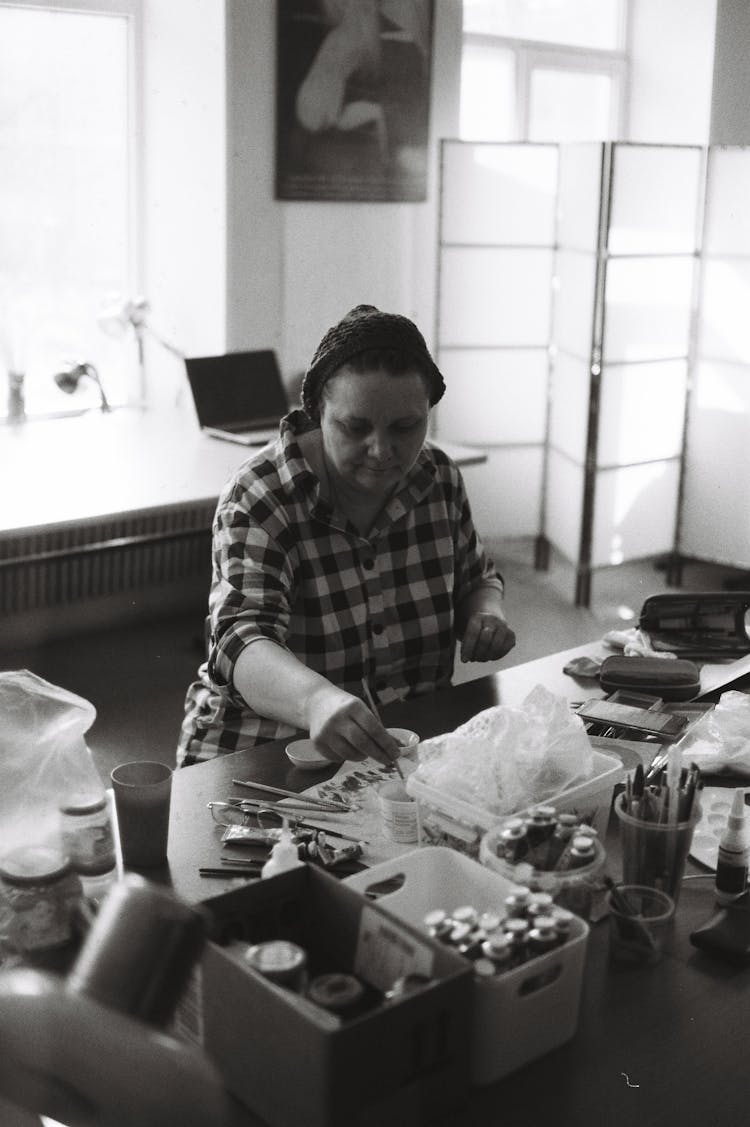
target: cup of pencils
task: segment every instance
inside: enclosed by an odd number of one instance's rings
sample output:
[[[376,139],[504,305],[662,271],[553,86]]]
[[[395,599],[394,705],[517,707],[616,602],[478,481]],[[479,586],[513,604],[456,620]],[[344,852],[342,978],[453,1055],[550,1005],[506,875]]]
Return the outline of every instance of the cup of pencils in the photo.
[[[622,851],[624,884],[644,886],[667,893],[677,903],[695,826],[699,820],[701,811],[699,797],[700,782],[698,769],[692,766],[686,771],[682,769],[679,748],[671,748],[664,772],[655,776],[653,782],[647,782],[640,764],[632,778],[628,777],[625,790],[617,796],[614,806],[619,822]]]

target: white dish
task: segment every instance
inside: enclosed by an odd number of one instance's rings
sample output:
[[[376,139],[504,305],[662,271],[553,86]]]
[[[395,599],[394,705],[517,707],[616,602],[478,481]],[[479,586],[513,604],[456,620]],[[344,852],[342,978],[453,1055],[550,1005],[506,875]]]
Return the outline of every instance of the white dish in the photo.
[[[299,739],[290,743],[285,749],[288,758],[296,767],[302,770],[318,770],[332,765],[332,761],[321,754],[316,748],[312,740],[308,739]]]

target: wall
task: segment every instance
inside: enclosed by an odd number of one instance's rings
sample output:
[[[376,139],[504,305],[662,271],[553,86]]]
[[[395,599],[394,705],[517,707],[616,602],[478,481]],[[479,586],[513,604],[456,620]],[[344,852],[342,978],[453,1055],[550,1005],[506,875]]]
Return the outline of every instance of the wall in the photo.
[[[185,352],[200,355],[226,350],[226,158],[224,20],[223,4],[208,0],[143,0],[143,30],[144,170],[141,191],[144,222],[144,247],[140,269],[142,290],[151,302],[153,326]],[[148,342],[147,371],[152,399],[158,405],[173,401],[185,382],[183,365],[158,345]]]
[[[632,0],[629,51],[631,55],[631,93],[629,105],[627,140],[659,143],[706,144],[709,137],[715,25],[717,0]],[[741,6],[747,0],[735,0]]]
[[[436,0],[432,78],[430,166],[427,202],[418,204],[285,202],[273,200],[274,150],[275,5],[227,0],[228,210],[227,283],[227,341],[230,348],[275,346],[286,376],[305,369],[324,330],[358,302],[368,302],[414,317],[430,341],[433,335],[436,256],[437,137],[457,133],[461,15],[460,0]]]
[[[750,6],[746,0],[718,0],[716,28],[716,42],[710,132],[711,144],[744,145],[750,144],[750,69],[747,62],[750,39]]]
[[[276,347],[286,376],[305,368],[324,330],[356,302],[369,301],[413,316],[434,346],[437,257],[438,139],[458,136],[461,42],[461,0],[435,0],[428,200],[421,204],[297,203],[274,200],[275,3],[243,0],[143,0],[145,36],[145,263],[142,286],[152,302],[154,324],[185,351],[195,354],[247,347]],[[628,139],[702,143],[707,140],[716,0],[632,0],[632,91]],[[173,394],[182,377],[181,367],[154,347],[148,361],[163,397]]]

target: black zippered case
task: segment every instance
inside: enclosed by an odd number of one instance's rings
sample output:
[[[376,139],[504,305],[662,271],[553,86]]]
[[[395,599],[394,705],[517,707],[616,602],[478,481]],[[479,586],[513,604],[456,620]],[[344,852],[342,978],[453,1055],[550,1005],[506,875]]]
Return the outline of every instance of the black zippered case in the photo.
[[[603,661],[600,670],[600,685],[608,694],[622,689],[643,693],[669,701],[686,701],[695,698],[700,692],[700,671],[695,663],[685,659],[653,658],[645,656],[632,656],[612,655]]]

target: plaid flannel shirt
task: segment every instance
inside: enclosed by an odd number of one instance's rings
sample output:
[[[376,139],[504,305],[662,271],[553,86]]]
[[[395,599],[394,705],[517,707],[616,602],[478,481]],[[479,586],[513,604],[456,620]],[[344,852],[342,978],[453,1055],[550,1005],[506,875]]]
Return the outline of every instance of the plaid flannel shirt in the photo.
[[[195,762],[295,733],[290,726],[254,713],[233,686],[233,666],[244,647],[260,637],[273,640],[336,685],[361,697],[363,678],[379,703],[429,692],[450,684],[455,656],[454,610],[478,586],[504,587],[477,536],[460,471],[442,450],[427,444],[365,538],[320,495],[320,484],[303,455],[295,436],[305,426],[303,413],[294,412],[282,421],[279,440],[244,463],[226,485],[219,500],[213,527],[213,575],[209,601],[212,638],[208,657],[188,691],[177,762]]]

